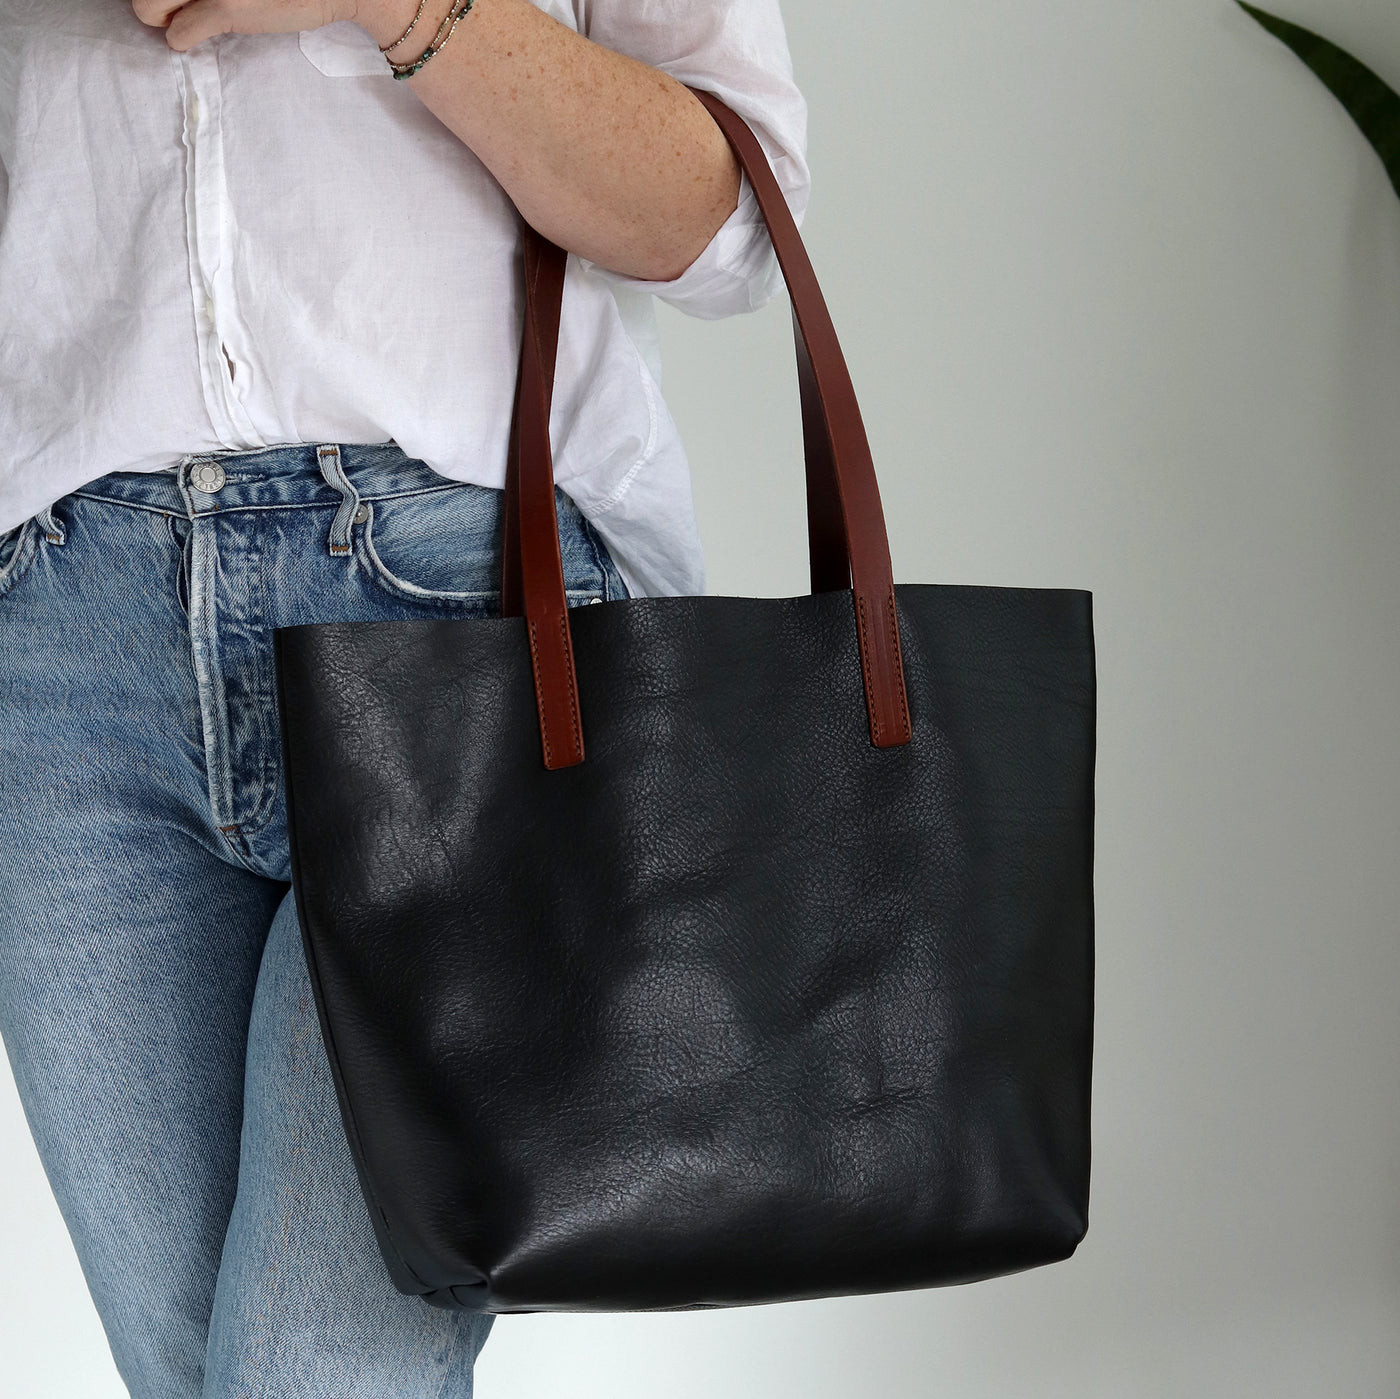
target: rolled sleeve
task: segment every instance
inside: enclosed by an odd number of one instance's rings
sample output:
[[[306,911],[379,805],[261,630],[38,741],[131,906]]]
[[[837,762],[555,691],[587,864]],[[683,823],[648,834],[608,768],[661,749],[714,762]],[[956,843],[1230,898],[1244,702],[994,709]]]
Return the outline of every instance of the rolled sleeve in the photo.
[[[789,49],[778,0],[594,0],[580,7],[586,20],[580,30],[591,40],[657,68],[682,83],[714,94],[748,123],[769,162],[795,221],[800,228],[809,200],[810,174],[807,162],[807,105],[794,80]],[[709,320],[756,310],[772,299],[783,286],[782,273],[747,173],[741,179],[737,205],[693,263],[676,278],[662,282],[637,279],[581,259],[609,282],[650,293],[687,314]]]

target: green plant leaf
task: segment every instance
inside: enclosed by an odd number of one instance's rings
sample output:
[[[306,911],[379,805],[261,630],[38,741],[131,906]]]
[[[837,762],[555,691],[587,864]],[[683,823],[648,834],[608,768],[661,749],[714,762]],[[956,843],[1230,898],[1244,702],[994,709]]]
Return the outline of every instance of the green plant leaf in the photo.
[[[1333,43],[1306,29],[1246,3],[1236,0],[1237,4],[1267,30],[1284,42],[1309,66],[1343,105],[1380,156],[1396,192],[1400,195],[1400,96],[1367,67]]]

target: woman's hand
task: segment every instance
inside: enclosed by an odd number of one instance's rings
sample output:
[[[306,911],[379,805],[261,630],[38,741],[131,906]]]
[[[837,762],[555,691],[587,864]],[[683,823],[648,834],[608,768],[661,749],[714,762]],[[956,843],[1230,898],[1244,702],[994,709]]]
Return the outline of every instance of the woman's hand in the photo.
[[[168,47],[183,53],[204,40],[222,33],[283,33],[315,29],[336,21],[356,18],[356,0],[192,0],[183,4],[171,4],[169,0],[133,0],[133,8],[138,19],[146,25],[165,28]]]

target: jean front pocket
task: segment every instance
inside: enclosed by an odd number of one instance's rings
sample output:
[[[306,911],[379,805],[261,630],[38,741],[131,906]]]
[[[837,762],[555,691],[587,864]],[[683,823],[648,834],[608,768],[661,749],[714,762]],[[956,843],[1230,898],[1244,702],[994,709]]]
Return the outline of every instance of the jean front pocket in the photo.
[[[38,516],[28,519],[0,534],[0,598],[12,590],[27,571],[37,552],[39,525]]]
[[[443,487],[361,500],[363,519],[353,536],[358,557],[377,585],[397,598],[422,603],[424,607],[499,616],[503,492],[469,482]],[[571,606],[603,597],[607,582],[593,549],[585,547],[581,533],[567,513],[561,521],[561,543],[567,602]]]

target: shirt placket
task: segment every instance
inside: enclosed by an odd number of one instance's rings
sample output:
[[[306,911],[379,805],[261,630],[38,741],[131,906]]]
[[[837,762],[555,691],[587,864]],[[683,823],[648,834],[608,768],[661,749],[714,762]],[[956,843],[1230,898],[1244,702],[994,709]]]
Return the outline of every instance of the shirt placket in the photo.
[[[214,429],[221,442],[231,449],[247,449],[269,445],[250,411],[251,376],[249,360],[237,352],[247,341],[247,331],[238,310],[230,256],[232,212],[226,191],[222,136],[222,95],[215,41],[211,38],[185,54],[171,50],[183,106],[183,136],[186,153],[186,228],[190,285],[205,403]]]

